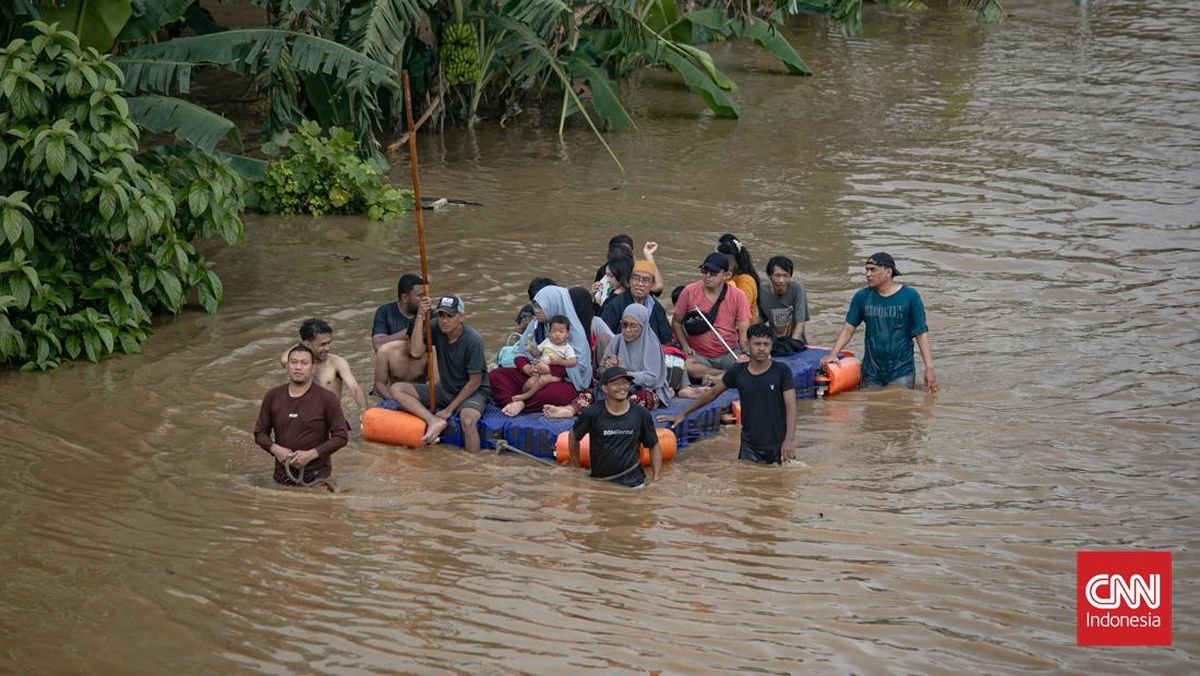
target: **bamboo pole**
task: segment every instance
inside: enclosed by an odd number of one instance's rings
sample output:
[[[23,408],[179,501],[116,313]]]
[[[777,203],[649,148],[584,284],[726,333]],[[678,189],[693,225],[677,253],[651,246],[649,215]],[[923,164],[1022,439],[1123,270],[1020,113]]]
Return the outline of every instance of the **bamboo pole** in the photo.
[[[406,119],[412,182],[422,281],[425,287],[425,293],[429,297],[430,291],[425,241],[424,221],[419,179],[416,136],[412,110],[411,95],[408,70],[402,70],[402,87]],[[434,377],[435,360],[433,354],[431,318],[425,317],[425,338],[427,365],[426,371],[429,397],[429,409],[431,413],[437,413]]]

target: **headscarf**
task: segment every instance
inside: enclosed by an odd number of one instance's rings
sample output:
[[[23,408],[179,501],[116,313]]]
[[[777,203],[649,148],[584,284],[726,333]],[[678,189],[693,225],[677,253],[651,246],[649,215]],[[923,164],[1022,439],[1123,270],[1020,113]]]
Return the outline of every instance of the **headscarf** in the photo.
[[[578,319],[583,326],[592,326],[592,320],[595,315],[593,300],[590,291],[583,287],[573,287],[568,290],[571,303]]]
[[[567,289],[559,286],[547,286],[537,292],[533,301],[541,308],[548,324],[550,318],[560,315],[568,318],[570,326],[569,342],[578,356],[576,366],[567,369],[567,377],[576,390],[585,390],[591,386],[592,370],[591,350],[588,340],[588,332],[584,327],[572,304],[571,297]],[[528,339],[533,336],[539,322],[535,319],[526,328],[522,335],[520,353],[527,358],[533,359],[528,352]]]
[[[654,391],[662,405],[666,405],[674,395],[667,382],[667,370],[661,344],[655,333],[649,325],[649,311],[642,305],[635,303],[625,307],[622,319],[635,321],[643,327],[638,338],[631,342],[626,342],[623,335],[619,334],[610,342],[606,351],[606,356],[618,356],[621,364],[633,378],[634,384]]]

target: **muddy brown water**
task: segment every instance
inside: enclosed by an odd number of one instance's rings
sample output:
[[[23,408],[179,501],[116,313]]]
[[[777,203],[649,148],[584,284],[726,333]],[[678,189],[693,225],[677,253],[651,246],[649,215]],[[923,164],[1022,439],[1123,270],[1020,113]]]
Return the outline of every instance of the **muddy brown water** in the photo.
[[[417,266],[412,223],[378,224],[355,218],[248,218],[246,244],[213,252],[227,300],[215,317],[192,312],[161,323],[143,355],[69,366],[41,376],[0,372],[0,553],[0,671],[31,673],[264,673],[698,671],[833,672],[1195,672],[1197,652],[1197,377],[1197,215],[1200,211],[1200,10],[1196,3],[1099,1],[1086,8],[1064,1],[1012,3],[1009,24],[984,28],[953,12],[869,13],[866,34],[850,40],[810,22],[797,22],[791,38],[819,75],[792,79],[761,54],[737,45],[718,45],[713,56],[738,80],[741,121],[715,120],[671,81],[644,77],[630,96],[640,130],[609,135],[628,172],[621,177],[585,130],[570,131],[564,145],[549,128],[526,124],[422,139],[425,193],[482,201],[427,217],[434,292],[458,292],[492,350],[501,343],[533,273],[584,283],[617,231],[658,240],[669,286],[684,282],[720,233],[738,233],[761,266],[774,252],[792,256],[811,295],[813,341],[832,341],[868,253],[887,248],[927,303],[941,393],[875,392],[799,403],[799,467],[772,470],[738,464],[733,430],[684,450],[659,483],[638,494],[590,483],[577,472],[448,448],[404,450],[354,440],[334,458],[344,493],[333,496],[275,490],[250,432],[261,394],[283,378],[274,361],[303,318],[321,315],[336,327],[335,346],[364,381],[370,377],[369,327],[374,307],[393,297],[396,276]],[[1074,645],[1074,562],[1077,549],[1166,549],[1175,553],[1173,648],[1082,649]]]

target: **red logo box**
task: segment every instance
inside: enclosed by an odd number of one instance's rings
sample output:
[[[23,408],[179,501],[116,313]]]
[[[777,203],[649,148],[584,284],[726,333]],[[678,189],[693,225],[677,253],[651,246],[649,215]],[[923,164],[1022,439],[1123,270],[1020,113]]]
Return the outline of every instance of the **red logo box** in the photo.
[[[1098,552],[1078,551],[1077,556],[1077,644],[1088,646],[1149,646],[1172,645],[1171,615],[1172,565],[1171,552],[1134,552],[1130,551]]]

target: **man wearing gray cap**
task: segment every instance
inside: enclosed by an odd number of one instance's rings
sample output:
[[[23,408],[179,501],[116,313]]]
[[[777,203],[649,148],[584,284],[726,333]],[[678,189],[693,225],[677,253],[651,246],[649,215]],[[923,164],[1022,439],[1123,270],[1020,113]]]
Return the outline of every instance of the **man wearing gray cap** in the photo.
[[[822,366],[836,359],[839,352],[849,343],[857,326],[865,321],[866,327],[862,380],[863,387],[882,387],[898,384],[912,389],[915,384],[915,365],[913,357],[913,343],[914,339],[925,366],[924,386],[930,393],[938,390],[934,369],[923,302],[917,290],[894,281],[900,273],[892,256],[883,251],[866,258],[865,266],[867,286],[853,296],[843,325],[829,354],[821,359]]]
[[[422,441],[426,444],[434,444],[447,425],[447,419],[458,411],[461,420],[465,449],[475,451],[480,450],[480,439],[477,425],[490,399],[490,386],[486,369],[487,362],[481,335],[463,322],[465,305],[458,296],[444,296],[436,304],[437,323],[432,326],[432,339],[438,372],[438,382],[435,387],[436,414],[424,406],[429,399],[428,385],[424,384],[394,383],[386,389],[403,409],[426,421],[427,429]],[[410,356],[414,359],[421,359],[426,353],[424,324],[431,308],[430,298],[423,297],[413,323],[412,337],[409,341]]]

